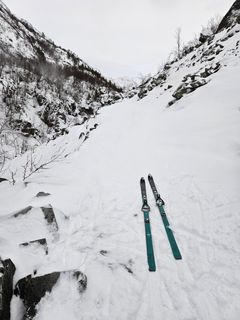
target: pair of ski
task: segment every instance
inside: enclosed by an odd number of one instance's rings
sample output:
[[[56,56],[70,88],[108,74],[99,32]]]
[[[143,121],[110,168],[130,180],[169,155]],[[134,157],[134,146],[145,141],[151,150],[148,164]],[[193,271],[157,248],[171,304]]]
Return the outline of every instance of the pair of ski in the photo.
[[[145,180],[142,176],[140,182],[142,197],[142,203],[143,201],[142,210],[144,217],[145,231],[146,239],[147,255],[148,261],[149,271],[156,271],[156,267],[153,247],[151,229],[149,216],[150,208],[147,201],[147,197]],[[180,251],[177,244],[172,230],[170,227],[164,208],[164,202],[157,190],[153,177],[149,173],[148,180],[150,184],[152,191],[163,222],[172,252],[175,259],[182,259]]]

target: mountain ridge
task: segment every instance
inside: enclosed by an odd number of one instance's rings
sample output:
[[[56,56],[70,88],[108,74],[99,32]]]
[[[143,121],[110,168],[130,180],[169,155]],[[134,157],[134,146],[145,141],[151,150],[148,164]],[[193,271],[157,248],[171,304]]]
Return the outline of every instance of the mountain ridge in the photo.
[[[99,72],[92,68],[75,54],[69,50],[63,49],[33,27],[27,21],[16,18],[2,1],[0,7],[0,92],[1,100],[0,113],[1,119],[0,126],[1,140],[6,140],[6,134],[13,137],[8,139],[9,145],[0,152],[0,157],[7,159],[27,149],[28,145],[41,143],[54,138],[58,135],[67,133],[70,126],[82,123],[95,115],[100,107],[114,103],[122,98],[122,89],[108,79],[103,77]],[[17,138],[19,147],[13,145]]]

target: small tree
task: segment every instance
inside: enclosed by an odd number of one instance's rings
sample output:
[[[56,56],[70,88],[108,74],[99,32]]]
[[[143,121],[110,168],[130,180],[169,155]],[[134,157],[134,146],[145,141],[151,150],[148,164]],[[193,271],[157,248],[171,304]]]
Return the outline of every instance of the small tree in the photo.
[[[182,44],[181,33],[182,31],[180,27],[178,27],[175,32],[176,46],[176,53],[177,59],[180,59],[181,55],[182,48]]]

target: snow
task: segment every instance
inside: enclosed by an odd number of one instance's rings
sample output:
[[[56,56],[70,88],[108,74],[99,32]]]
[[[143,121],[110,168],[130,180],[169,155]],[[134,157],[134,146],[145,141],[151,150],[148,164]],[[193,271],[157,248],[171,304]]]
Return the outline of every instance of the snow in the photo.
[[[173,89],[163,92],[162,88],[157,87],[142,100],[133,98],[102,109],[99,116],[89,122],[88,127],[77,126],[70,129],[70,133],[36,149],[35,156],[45,162],[59,150],[63,150],[60,159],[49,164],[45,170],[40,170],[21,183],[22,167],[26,161],[28,153],[14,160],[9,164],[9,170],[16,172],[16,185],[5,182],[0,183],[0,207],[1,227],[0,250],[2,259],[11,257],[16,264],[17,270],[14,281],[36,270],[38,275],[59,270],[79,269],[87,275],[88,285],[85,292],[79,296],[75,283],[63,275],[51,293],[46,295],[39,304],[37,320],[67,319],[100,320],[104,319],[133,320],[207,320],[238,320],[240,312],[239,298],[240,228],[240,163],[239,159],[240,141],[240,101],[239,97],[240,65],[239,56],[231,53],[232,48],[239,39],[239,32],[223,44],[227,47],[219,56],[223,66],[218,72],[210,76],[208,84],[185,96],[171,107],[166,108],[168,101],[184,75],[199,70],[195,65],[191,70],[183,66],[175,76],[175,69],[169,76],[168,83],[173,85]],[[164,201],[167,215],[184,259],[177,261],[173,258],[162,222],[149,186],[147,185],[148,201],[151,208],[150,216],[157,270],[153,273],[148,272],[143,217],[141,210],[140,177],[147,177],[148,173],[152,174]],[[43,224],[42,220],[32,220],[31,213],[24,218],[24,235],[21,239],[15,228],[23,222],[7,222],[11,214],[31,204],[34,212],[39,212],[39,207],[52,204],[59,227],[59,238],[55,238]],[[47,236],[49,253],[46,257],[41,248],[20,248],[16,245],[22,240],[34,240],[36,236]],[[21,320],[22,314],[19,300],[14,298],[12,302],[12,320]],[[88,132],[97,121],[98,126],[84,143],[78,136],[83,132]],[[39,191],[49,192],[51,196],[35,198]]]

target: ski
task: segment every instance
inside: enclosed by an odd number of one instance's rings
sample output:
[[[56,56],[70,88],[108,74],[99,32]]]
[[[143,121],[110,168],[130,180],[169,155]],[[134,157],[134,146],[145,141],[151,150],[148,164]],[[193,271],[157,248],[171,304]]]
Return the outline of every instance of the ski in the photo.
[[[182,257],[179,249],[174,236],[173,232],[171,228],[164,209],[164,202],[157,190],[153,177],[149,174],[148,177],[149,182],[155,198],[156,204],[159,210],[165,229],[174,258],[178,260],[182,259]]]
[[[141,178],[140,182],[142,198],[143,205],[142,206],[142,211],[144,215],[144,219],[145,231],[146,241],[147,257],[148,261],[149,271],[156,271],[156,268],[154,254],[152,239],[151,229],[149,216],[150,208],[147,201],[146,186],[144,178]]]

